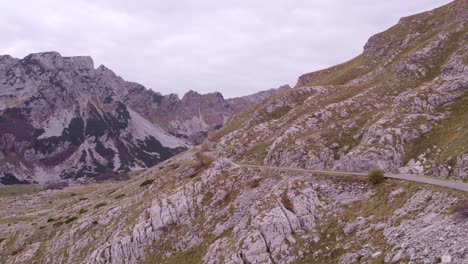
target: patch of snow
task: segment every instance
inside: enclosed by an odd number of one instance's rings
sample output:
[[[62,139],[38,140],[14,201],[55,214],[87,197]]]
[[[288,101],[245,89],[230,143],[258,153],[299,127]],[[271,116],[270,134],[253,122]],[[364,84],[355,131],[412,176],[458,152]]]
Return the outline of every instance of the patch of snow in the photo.
[[[39,183],[43,183],[56,181],[60,181],[60,174],[56,172],[55,173],[55,168],[53,169],[48,169],[38,166],[36,166],[34,170],[34,180],[38,182]]]
[[[113,164],[114,171],[118,170],[122,164],[121,163],[121,162],[118,149],[115,146],[114,142],[110,140],[102,140],[102,138],[100,139],[104,142],[104,146],[109,149],[111,149],[113,150],[115,154],[112,160]]]
[[[69,124],[71,120],[74,116],[75,115],[71,112],[64,110],[65,111],[60,111],[56,113],[47,120],[43,128],[46,131],[37,139],[50,138],[48,137],[58,136],[62,135],[64,128],[68,127]]]
[[[145,140],[144,139],[149,136],[152,136],[162,143],[162,145],[169,148],[186,147],[190,145],[182,139],[176,137],[170,134],[165,131],[157,124],[153,124],[134,111],[130,109],[128,109],[131,119],[132,129],[132,133],[135,139]]]

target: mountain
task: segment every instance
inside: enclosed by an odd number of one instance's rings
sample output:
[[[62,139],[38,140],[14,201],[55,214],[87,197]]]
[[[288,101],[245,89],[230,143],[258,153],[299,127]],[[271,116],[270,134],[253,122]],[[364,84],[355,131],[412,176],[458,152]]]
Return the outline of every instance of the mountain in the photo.
[[[325,169],[351,171],[367,171],[376,166],[388,172],[413,173],[468,180],[468,120],[467,27],[468,15],[466,1],[456,1],[452,5],[417,15],[403,18],[393,27],[370,38],[365,45],[363,54],[345,63],[323,70],[300,76],[294,89],[274,96],[254,109],[243,111],[232,123],[211,136],[211,140],[220,143],[223,152],[229,153],[229,157],[246,163],[297,167],[312,169]]]
[[[239,108],[236,101],[226,101],[220,93],[201,95],[193,91],[188,92],[181,100],[174,94],[165,96],[147,89],[136,83],[126,82],[103,65],[95,69],[91,57],[63,57],[54,51],[29,55],[23,59],[17,59],[7,56],[0,56],[0,184],[58,181],[63,179],[83,181],[108,178],[128,171],[149,167],[205,140],[207,133],[222,126]],[[239,99],[243,108],[265,98],[262,93],[258,98],[254,95],[245,100]]]
[[[418,166],[435,176],[465,179],[467,104],[466,70],[467,54],[466,32],[467,0],[458,0],[438,9],[402,19],[396,26],[371,38],[362,54],[352,61],[321,71],[301,76],[296,87],[275,94],[270,98],[239,113],[220,129],[211,133],[207,141],[147,169],[131,173],[126,181],[107,181],[86,185],[78,185],[58,190],[41,190],[36,186],[14,186],[0,189],[0,263],[160,263],[164,264],[185,263],[193,264],[298,263],[468,263],[468,202],[466,192],[406,180],[388,179],[375,185],[362,177],[337,172],[331,169],[364,171],[376,165],[388,171],[412,171]],[[303,168],[322,168],[327,171],[308,171]]]

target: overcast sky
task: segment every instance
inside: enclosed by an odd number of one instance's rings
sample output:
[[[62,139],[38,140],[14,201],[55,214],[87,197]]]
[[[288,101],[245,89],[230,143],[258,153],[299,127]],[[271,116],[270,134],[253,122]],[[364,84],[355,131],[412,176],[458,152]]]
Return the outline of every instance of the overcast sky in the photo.
[[[294,85],[299,75],[346,61],[361,53],[364,44],[370,36],[391,26],[401,17],[432,9],[450,2],[445,0],[254,0],[69,0],[0,0],[0,53],[21,58],[31,53],[55,50],[65,56],[88,55],[93,57],[96,67],[103,64],[127,80],[137,82],[163,94],[174,93],[182,94],[189,90],[196,90],[202,93],[220,91],[227,97],[244,95],[288,83]]]

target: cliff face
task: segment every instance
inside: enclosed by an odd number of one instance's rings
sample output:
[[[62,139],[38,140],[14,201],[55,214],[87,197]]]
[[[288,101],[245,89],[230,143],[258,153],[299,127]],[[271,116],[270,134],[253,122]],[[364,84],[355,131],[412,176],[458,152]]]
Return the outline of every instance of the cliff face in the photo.
[[[7,56],[0,56],[0,184],[55,181],[60,179],[81,180],[107,178],[127,171],[150,167],[193,145],[203,142],[208,132],[220,127],[236,112],[235,104],[231,105],[218,93],[202,95],[190,91],[181,100],[175,95],[165,96],[147,89],[138,84],[125,81],[103,65],[95,69],[91,57],[63,57],[54,51],[29,55],[23,59],[17,59]],[[252,104],[257,101],[253,100],[246,104]]]
[[[468,120],[467,27],[468,13],[466,1],[456,1],[451,4],[432,11],[401,19],[398,24],[386,31],[371,37],[365,46],[363,54],[348,62],[323,70],[300,76],[295,88],[273,97],[253,110],[242,112],[232,123],[237,126],[227,126],[212,136],[212,141],[221,141],[221,148],[231,157],[249,163],[291,166],[314,169],[329,169],[355,171],[366,171],[373,167],[378,167],[390,172],[413,173],[467,179],[468,175],[468,143],[467,124]]]

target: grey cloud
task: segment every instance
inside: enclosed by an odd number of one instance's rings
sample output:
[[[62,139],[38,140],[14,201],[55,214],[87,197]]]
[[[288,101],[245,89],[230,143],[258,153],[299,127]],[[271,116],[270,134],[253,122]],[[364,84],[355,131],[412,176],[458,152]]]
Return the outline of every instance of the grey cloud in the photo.
[[[449,2],[445,0],[398,0],[392,1],[358,0],[354,1],[336,0],[262,0],[240,1],[195,0],[167,1],[86,0],[64,1],[55,0],[15,1],[0,0],[0,31],[2,38],[0,53],[21,57],[33,52],[55,50],[67,56],[80,55],[91,55],[97,64],[104,64],[126,79],[141,83],[147,87],[163,93],[183,93],[190,89],[202,92],[220,91],[228,97],[242,95],[288,83],[293,85],[299,75],[346,61],[360,53],[365,42],[371,35],[384,30],[397,22],[400,17],[435,8]]]

